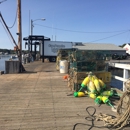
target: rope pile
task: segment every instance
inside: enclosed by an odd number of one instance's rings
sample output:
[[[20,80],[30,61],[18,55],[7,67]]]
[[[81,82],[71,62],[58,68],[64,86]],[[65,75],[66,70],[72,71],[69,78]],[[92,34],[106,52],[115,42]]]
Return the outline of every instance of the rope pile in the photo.
[[[117,107],[117,117],[112,116],[105,114],[100,113],[96,118],[96,120],[99,120],[104,121],[104,126],[107,126],[109,128],[113,128],[119,130],[128,125],[130,125],[130,79],[129,79],[124,83],[125,87],[125,91],[122,96]]]

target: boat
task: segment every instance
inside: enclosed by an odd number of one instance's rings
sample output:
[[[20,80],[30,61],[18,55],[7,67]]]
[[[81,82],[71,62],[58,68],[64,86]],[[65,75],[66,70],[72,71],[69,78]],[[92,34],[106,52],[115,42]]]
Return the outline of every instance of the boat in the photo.
[[[12,54],[11,59],[15,59],[19,57],[17,55],[13,55]]]

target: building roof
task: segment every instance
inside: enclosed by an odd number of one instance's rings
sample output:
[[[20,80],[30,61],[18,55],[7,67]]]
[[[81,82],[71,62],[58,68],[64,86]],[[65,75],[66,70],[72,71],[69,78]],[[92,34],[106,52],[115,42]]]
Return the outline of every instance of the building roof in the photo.
[[[83,43],[84,46],[74,46],[72,47],[77,48],[83,50],[115,50],[124,51],[125,49],[117,46],[113,44],[99,43]]]

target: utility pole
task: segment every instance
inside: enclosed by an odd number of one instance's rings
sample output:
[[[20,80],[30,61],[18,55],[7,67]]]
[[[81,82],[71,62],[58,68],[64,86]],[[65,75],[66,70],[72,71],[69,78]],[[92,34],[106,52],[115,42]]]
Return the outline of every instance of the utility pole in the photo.
[[[20,72],[22,72],[22,65],[21,67],[22,63],[22,35],[21,22],[21,0],[17,0],[17,5],[18,3],[17,7],[18,5],[18,10],[17,14],[18,18],[18,43],[19,53],[18,56],[19,54],[20,68]]]

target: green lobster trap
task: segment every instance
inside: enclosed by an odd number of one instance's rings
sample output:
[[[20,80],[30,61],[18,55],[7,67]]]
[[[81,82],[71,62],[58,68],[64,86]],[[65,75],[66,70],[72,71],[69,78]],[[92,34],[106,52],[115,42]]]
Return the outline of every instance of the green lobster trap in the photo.
[[[72,70],[68,73],[70,73],[68,83],[69,81],[68,85],[70,86],[68,86],[71,90],[76,91],[78,91],[80,89],[82,81],[88,76],[87,72],[77,72]],[[97,71],[92,73],[96,76],[97,76],[97,78],[101,79],[107,86],[108,89],[110,87],[111,77],[111,72],[103,71]]]
[[[110,54],[110,51],[106,51],[102,50],[103,51],[97,50],[77,50],[73,51],[73,53],[71,55],[71,56],[73,59],[73,61],[90,61],[101,60],[105,61],[106,60],[106,56],[107,58]]]
[[[59,70],[59,66],[60,60],[67,60],[69,63],[69,57],[68,59],[69,56],[68,55],[72,53],[72,52],[76,50],[75,48],[68,48],[64,49],[59,49],[57,53],[56,64],[56,70]]]
[[[81,84],[84,79],[87,75],[87,73],[91,71],[92,72],[99,78],[101,78],[106,84],[110,84],[109,83],[111,79],[111,75],[110,72],[107,72],[108,66],[108,65],[105,61],[107,60],[110,55],[110,51],[106,51],[90,50],[74,50],[76,51],[68,52],[68,59],[70,63],[69,74],[68,86],[72,89],[70,90],[77,91],[81,86]]]

